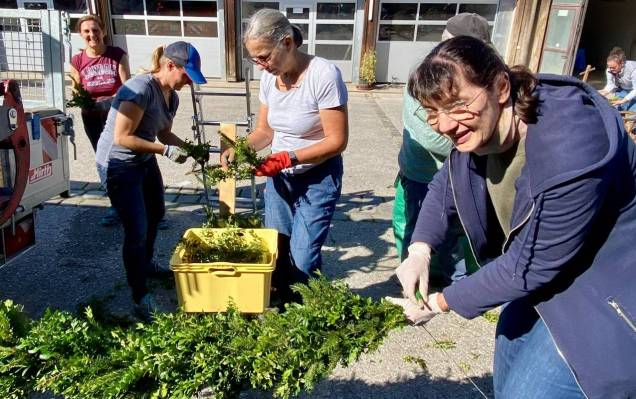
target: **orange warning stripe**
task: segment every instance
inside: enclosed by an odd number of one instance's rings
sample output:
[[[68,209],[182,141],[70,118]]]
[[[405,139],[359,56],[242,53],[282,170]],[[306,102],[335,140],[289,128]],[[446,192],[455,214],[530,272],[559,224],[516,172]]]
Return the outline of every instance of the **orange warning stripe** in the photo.
[[[41,127],[41,139],[43,155],[43,162],[46,163],[58,159],[57,132],[55,122],[53,118],[46,118],[40,120]]]

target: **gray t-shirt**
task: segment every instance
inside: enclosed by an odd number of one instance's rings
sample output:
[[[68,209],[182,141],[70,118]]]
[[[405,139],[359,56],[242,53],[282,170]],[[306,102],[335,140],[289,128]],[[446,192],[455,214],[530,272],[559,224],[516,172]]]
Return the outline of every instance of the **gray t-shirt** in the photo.
[[[113,143],[115,119],[121,102],[126,101],[133,102],[143,110],[144,114],[134,134],[142,139],[153,142],[156,140],[157,133],[169,127],[172,122],[179,104],[179,99],[176,92],[172,91],[170,98],[170,107],[166,104],[158,82],[149,74],[141,74],[127,81],[116,93],[103,131],[101,135],[97,146],[96,159],[97,165],[106,169],[109,165],[122,164],[139,164],[151,158],[155,154],[136,152]]]
[[[299,86],[285,92],[279,90],[276,86],[276,76],[264,71],[261,78],[259,100],[268,107],[268,124],[275,131],[272,143],[272,152],[296,150],[313,144],[323,140],[325,136],[319,113],[321,109],[333,108],[346,104],[348,100],[348,93],[339,69],[327,60],[319,57],[314,57],[311,61]],[[305,164],[292,168],[294,173],[300,173],[309,169],[315,165]]]

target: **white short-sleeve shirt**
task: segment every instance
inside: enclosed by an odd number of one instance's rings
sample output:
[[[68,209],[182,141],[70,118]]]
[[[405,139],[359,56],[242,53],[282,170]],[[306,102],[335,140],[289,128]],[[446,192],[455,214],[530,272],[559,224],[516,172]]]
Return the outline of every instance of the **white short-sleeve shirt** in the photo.
[[[299,86],[284,92],[279,90],[276,86],[276,76],[264,71],[261,77],[259,100],[268,107],[268,124],[274,131],[272,146],[272,152],[295,150],[306,147],[320,141],[325,137],[319,113],[321,109],[333,108],[346,104],[348,100],[348,93],[339,69],[328,61],[319,57],[314,57],[311,61]],[[293,172],[298,173],[310,169],[313,165],[304,164],[295,167]]]

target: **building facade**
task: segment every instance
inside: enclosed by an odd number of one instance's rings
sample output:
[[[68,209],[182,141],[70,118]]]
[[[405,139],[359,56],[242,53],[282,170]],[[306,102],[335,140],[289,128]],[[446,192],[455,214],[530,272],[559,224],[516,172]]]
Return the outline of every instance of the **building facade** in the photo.
[[[155,47],[177,40],[189,40],[200,50],[203,62],[202,69],[207,77],[233,81],[242,79],[246,76],[245,68],[253,68],[243,61],[242,31],[251,15],[261,8],[277,8],[302,30],[304,41],[302,50],[330,60],[340,68],[346,81],[357,82],[360,60],[365,51],[375,51],[377,82],[404,83],[411,69],[439,43],[447,19],[460,12],[473,12],[484,16],[491,26],[493,43],[509,64],[520,63],[528,65],[534,70],[558,73],[571,73],[576,61],[581,37],[595,38],[594,29],[608,29],[590,27],[596,18],[585,17],[587,9],[602,10],[607,7],[621,8],[622,3],[628,4],[630,0],[265,0],[0,0],[0,8],[47,8],[67,11],[70,15],[70,26],[74,32],[76,19],[87,13],[99,14],[107,26],[109,42],[126,50],[129,54],[132,73],[146,66]],[[76,53],[83,45],[77,33],[72,33],[69,53]],[[593,58],[597,62],[604,44],[596,43]],[[634,13],[633,7],[625,6],[621,13]],[[259,72],[254,68],[251,77],[258,78]],[[633,47],[632,38],[623,41]],[[623,28],[631,29],[632,24],[626,22]],[[635,19],[622,17],[627,22]]]

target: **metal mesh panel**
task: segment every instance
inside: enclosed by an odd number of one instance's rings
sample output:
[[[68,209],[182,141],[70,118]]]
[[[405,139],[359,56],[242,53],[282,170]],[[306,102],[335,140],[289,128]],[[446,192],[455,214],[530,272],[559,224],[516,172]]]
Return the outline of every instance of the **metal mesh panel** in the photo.
[[[13,79],[18,81],[23,101],[46,102],[45,72],[43,38],[40,19],[30,18],[22,18],[0,17],[0,79]]]

